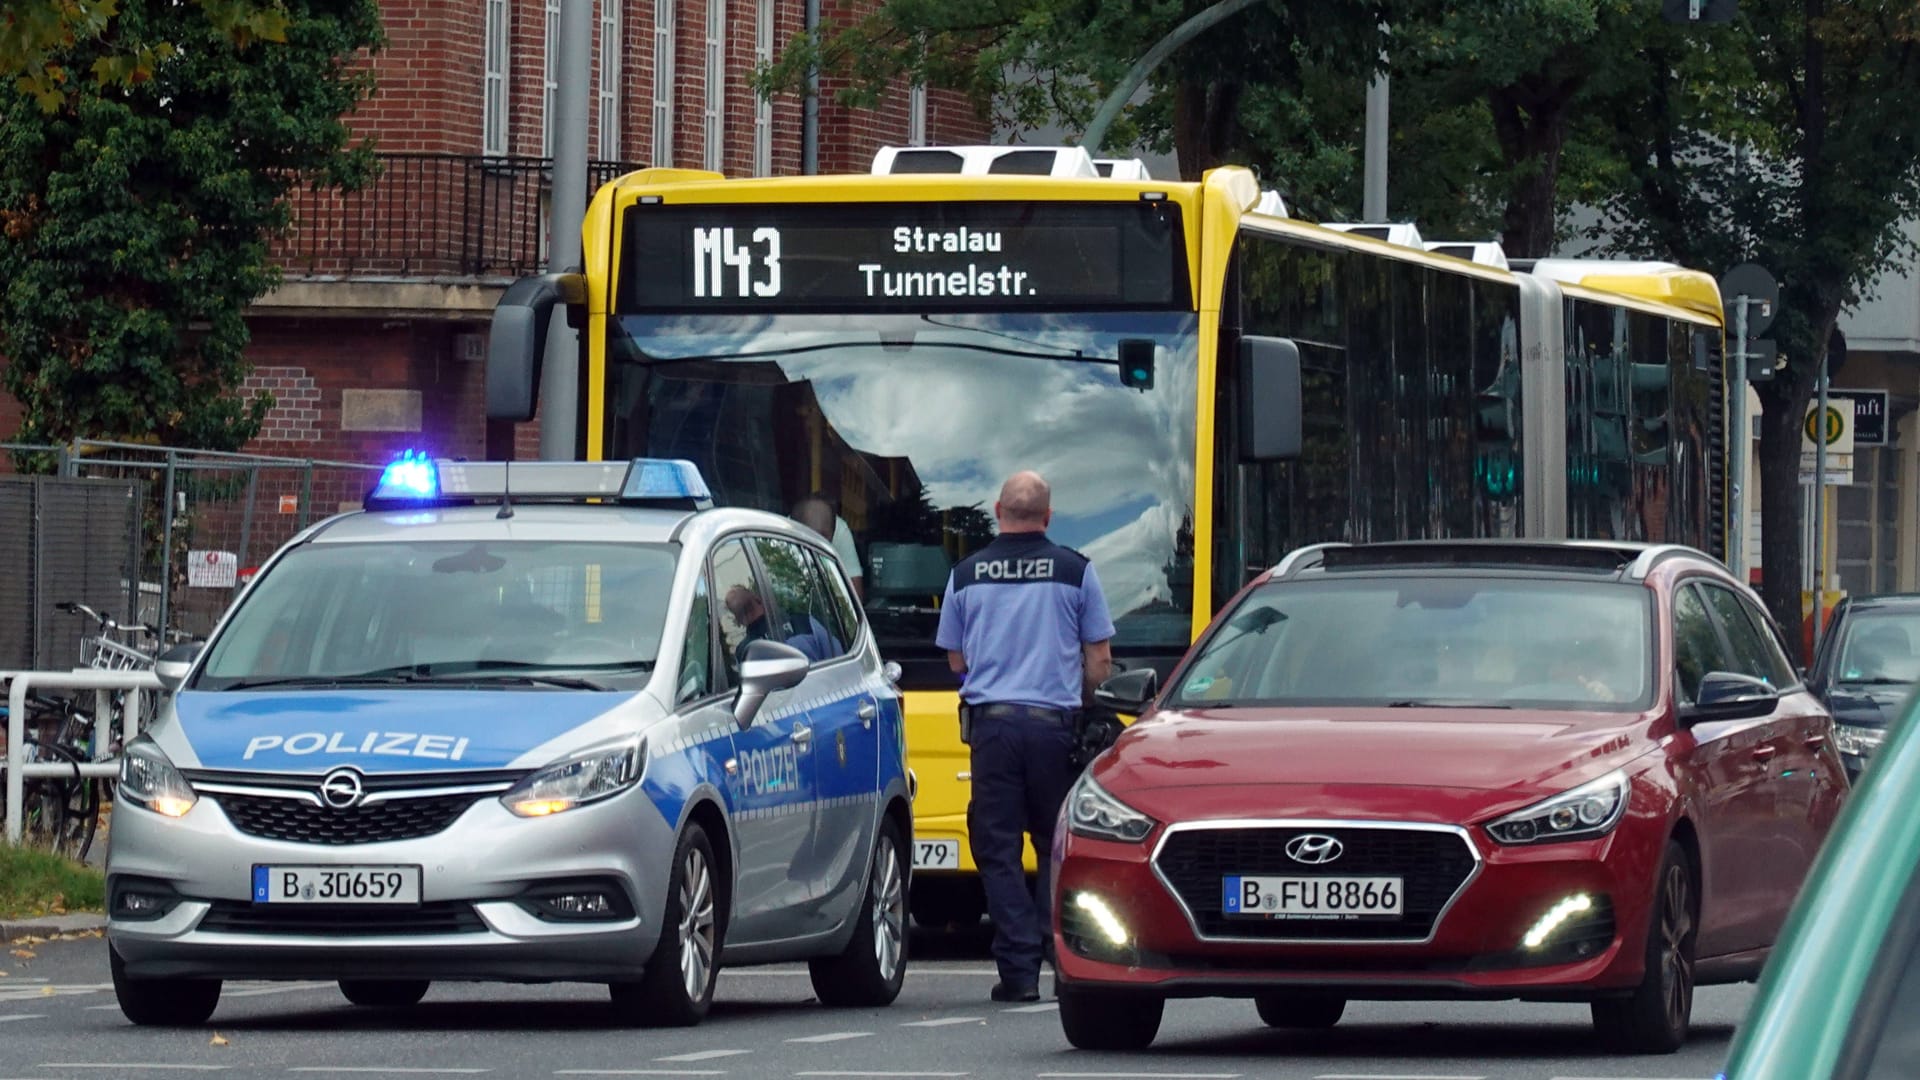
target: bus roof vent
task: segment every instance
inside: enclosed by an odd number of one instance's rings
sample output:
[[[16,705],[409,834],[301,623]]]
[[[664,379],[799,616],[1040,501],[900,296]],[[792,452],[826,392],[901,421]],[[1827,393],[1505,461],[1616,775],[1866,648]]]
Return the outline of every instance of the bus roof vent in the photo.
[[[1491,241],[1432,241],[1424,244],[1428,251],[1502,269],[1510,269],[1501,244]]]
[[[1683,269],[1672,262],[1589,259],[1540,259],[1533,262],[1529,269],[1532,274],[1558,282],[1577,285],[1590,277],[1641,276],[1677,271]]]
[[[1274,190],[1266,190],[1261,193],[1258,201],[1252,209],[1256,213],[1283,218],[1288,216],[1288,210],[1279,192]]]
[[[1101,175],[1089,153],[1082,147],[1036,147],[983,145],[933,148],[911,147],[884,147],[876,153],[871,172],[875,175],[929,174],[989,175],[1020,175],[1077,178],[1095,178]]]
[[[1153,179],[1145,163],[1140,159],[1096,159],[1092,161],[1099,176],[1109,178],[1126,180],[1149,181]]]
[[[1425,246],[1415,225],[1408,223],[1322,223],[1322,227],[1343,232],[1348,232],[1402,246],[1425,251]]]

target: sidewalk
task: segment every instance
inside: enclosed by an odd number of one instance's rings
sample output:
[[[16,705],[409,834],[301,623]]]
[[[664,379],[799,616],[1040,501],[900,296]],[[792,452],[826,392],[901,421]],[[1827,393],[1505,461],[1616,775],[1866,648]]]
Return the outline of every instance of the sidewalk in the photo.
[[[13,920],[0,920],[0,945],[24,938],[49,938],[59,935],[101,930],[105,928],[107,921],[105,914],[82,913]]]

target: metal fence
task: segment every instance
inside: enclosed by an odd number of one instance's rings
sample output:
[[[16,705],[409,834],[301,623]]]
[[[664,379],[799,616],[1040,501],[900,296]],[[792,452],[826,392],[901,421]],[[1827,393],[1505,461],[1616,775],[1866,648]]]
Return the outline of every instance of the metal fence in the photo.
[[[71,601],[121,615],[136,608],[142,540],[142,508],[146,500],[144,484],[134,479],[87,479],[58,476],[0,476],[0,669],[68,669],[81,663],[81,641],[96,628],[84,619],[56,611],[54,604]]]
[[[552,188],[552,159],[539,157],[426,154],[380,154],[378,176],[355,192],[298,190],[288,196],[294,219],[291,233],[275,242],[273,256],[290,274],[316,276],[521,276],[542,270],[546,257],[546,204]],[[589,198],[595,188],[640,166],[617,162],[589,162]]]

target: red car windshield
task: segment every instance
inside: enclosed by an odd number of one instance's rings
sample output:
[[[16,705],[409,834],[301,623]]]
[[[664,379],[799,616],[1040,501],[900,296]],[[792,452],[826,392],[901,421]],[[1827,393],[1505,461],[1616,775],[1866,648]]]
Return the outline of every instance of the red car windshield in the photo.
[[[1173,701],[1175,707],[1202,708],[1242,705],[1483,707],[1626,712],[1648,708],[1653,687],[1651,590],[1629,584],[1449,575],[1423,578],[1367,578],[1271,583],[1249,594],[1180,674]]]

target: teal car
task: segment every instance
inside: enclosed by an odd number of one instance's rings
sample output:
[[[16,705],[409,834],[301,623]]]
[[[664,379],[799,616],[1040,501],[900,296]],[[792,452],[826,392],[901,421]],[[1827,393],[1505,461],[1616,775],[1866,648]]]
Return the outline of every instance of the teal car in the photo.
[[[1920,735],[1913,720],[1920,695],[1907,699],[1900,722],[1849,801],[1808,878],[1764,974],[1754,1006],[1738,1032],[1722,1080],[1920,1080],[1920,830],[1912,811],[1920,790]]]

